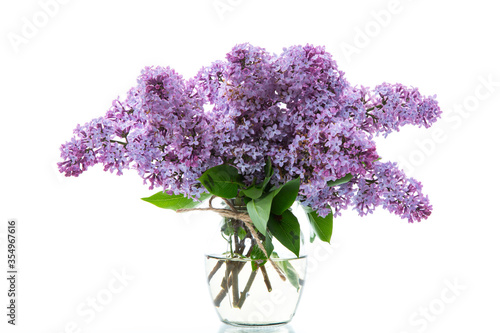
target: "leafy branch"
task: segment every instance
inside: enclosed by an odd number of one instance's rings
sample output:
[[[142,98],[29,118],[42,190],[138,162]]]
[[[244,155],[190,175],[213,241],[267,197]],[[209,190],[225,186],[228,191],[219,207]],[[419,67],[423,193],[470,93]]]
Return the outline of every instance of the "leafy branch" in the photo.
[[[266,162],[264,180],[259,183],[254,182],[248,187],[243,182],[243,177],[235,167],[225,164],[206,170],[199,179],[207,192],[200,195],[199,200],[194,200],[183,196],[160,192],[142,199],[159,207],[173,210],[179,213],[194,211],[210,211],[218,214],[226,220],[220,231],[230,246],[229,258],[247,258],[251,260],[252,273],[241,295],[238,290],[238,275],[246,261],[232,262],[221,259],[214,267],[208,277],[209,281],[225,263],[226,271],[221,291],[214,300],[217,307],[232,287],[233,307],[241,308],[246,298],[246,294],[254,281],[257,270],[261,270],[267,290],[273,290],[264,264],[269,262],[283,281],[289,280],[292,285],[299,288],[298,276],[291,263],[279,261],[277,264],[273,259],[278,257],[274,250],[273,239],[277,240],[299,258],[302,241],[300,223],[290,208],[297,199],[300,189],[300,178],[293,179],[279,186],[270,184],[274,171],[270,161]],[[308,207],[303,206],[311,225],[312,233],[311,241],[317,236],[321,241],[330,242],[332,234],[333,220],[332,210],[326,217],[321,217],[317,212]],[[347,183],[354,177],[350,173],[327,184],[332,187]],[[214,207],[213,202],[215,198],[220,198],[226,206],[222,208]],[[245,253],[247,239],[251,239],[251,244]],[[199,207],[204,202],[208,202],[208,207]]]

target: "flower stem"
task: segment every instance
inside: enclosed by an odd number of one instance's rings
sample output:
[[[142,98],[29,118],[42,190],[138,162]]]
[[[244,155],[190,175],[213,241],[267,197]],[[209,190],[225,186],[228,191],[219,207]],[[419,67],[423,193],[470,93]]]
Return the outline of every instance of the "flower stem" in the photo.
[[[211,211],[216,212],[223,217],[236,219],[243,222],[250,232],[252,236],[256,241],[257,245],[260,249],[266,256],[273,267],[277,272],[280,277],[283,281],[286,281],[286,277],[281,270],[271,258],[264,247],[252,223],[253,223],[249,215],[243,212],[233,211],[229,209],[225,209],[209,207],[210,208],[199,208],[179,209],[175,211],[178,213],[193,211]]]
[[[238,307],[239,299],[239,286],[238,277],[240,269],[239,268],[239,263],[233,261],[232,266],[232,294],[233,298],[232,303],[233,301],[233,307]]]
[[[225,297],[227,293],[229,288],[231,287],[233,283],[233,279],[232,274],[230,276],[229,271],[229,267],[230,261],[228,260],[221,260],[221,262],[225,262],[226,264],[226,273],[221,283],[221,290],[214,300],[215,307],[219,307],[221,302]],[[237,262],[238,274],[242,270],[246,263],[247,262],[243,261],[241,262]],[[252,245],[249,249],[246,255],[247,258],[253,249],[254,245]]]
[[[240,269],[239,270],[240,263],[238,262],[231,262],[232,270],[231,268],[232,274],[232,287],[233,303],[233,307],[236,307],[239,301],[239,286],[238,277]],[[243,250],[238,245],[238,238],[235,226],[235,223],[233,223],[234,237],[235,249],[236,253],[241,254],[242,254]]]
[[[272,288],[269,277],[266,270],[265,266],[260,266],[260,269],[262,273],[264,280],[264,281],[269,292],[273,291],[272,290]]]
[[[247,297],[247,295],[253,283],[257,273],[257,270],[254,271],[252,270],[248,281],[244,289],[241,294],[241,296],[237,305],[237,307],[241,309],[241,308]]]
[[[209,272],[208,278],[208,282],[210,282],[210,281],[215,274],[222,266],[224,261],[223,260],[219,260],[214,267],[210,273]]]

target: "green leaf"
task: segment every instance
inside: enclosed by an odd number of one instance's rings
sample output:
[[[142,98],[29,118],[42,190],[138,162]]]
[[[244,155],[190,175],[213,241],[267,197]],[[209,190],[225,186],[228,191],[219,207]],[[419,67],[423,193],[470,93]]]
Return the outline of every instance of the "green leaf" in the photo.
[[[247,233],[246,232],[244,229],[245,228],[240,227],[238,230],[238,237],[239,239],[243,239],[245,238]]]
[[[269,157],[267,161],[266,160],[265,171],[265,178],[261,185],[260,186],[264,191],[266,188],[266,187],[274,174],[274,170],[272,167],[271,159]]]
[[[332,234],[333,224],[333,213],[331,209],[329,214],[325,217],[320,217],[316,211],[312,211],[311,207],[303,207],[306,212],[312,228],[314,232],[320,240],[330,243]]]
[[[244,196],[243,198],[243,202],[246,206],[252,199],[246,196]]]
[[[300,289],[300,285],[299,276],[297,272],[289,261],[283,261],[283,269],[285,273],[285,274],[292,285],[298,290]]]
[[[255,245],[252,250],[250,254],[250,258],[254,260],[259,260],[262,262],[260,263],[255,262],[257,261],[252,261],[252,270],[255,270],[254,271],[266,263],[268,258],[264,252],[256,245]],[[264,249],[265,249],[268,256],[271,256],[274,250],[274,247],[272,243],[272,237],[268,232],[263,243],[264,245]]]
[[[233,198],[237,196],[241,183],[242,176],[238,172],[236,168],[232,166],[223,164],[218,166],[213,167],[205,171],[199,179],[199,180],[208,191],[214,195],[224,198]]]
[[[265,174],[266,178],[271,178],[274,172],[274,168],[273,170],[272,165],[271,158],[269,157],[266,162],[265,169]]]
[[[297,178],[286,183],[277,191],[272,203],[272,207],[271,210],[273,214],[280,215],[285,211],[292,206],[296,199],[299,191],[300,184],[300,180],[301,179]]]
[[[271,161],[269,158],[266,163],[265,170],[265,174],[266,176],[263,182],[259,184],[254,184],[246,189],[241,191],[245,196],[250,198],[253,199],[257,199],[261,197],[274,172],[272,168]]]
[[[281,216],[271,215],[269,220],[268,227],[273,236],[279,241],[288,249],[298,257],[300,252],[300,246],[301,242],[300,237],[300,225],[297,218],[290,210],[286,210]]]
[[[269,177],[265,177],[264,182],[263,180],[262,184],[259,185],[259,189],[260,187],[264,192],[266,188],[266,187],[268,184],[272,176],[267,176]]]
[[[266,253],[270,256],[273,252],[274,250],[274,246],[272,242],[272,237],[270,233],[267,233],[264,243],[264,247],[266,251]]]
[[[208,193],[202,193],[200,196],[200,201],[196,201],[192,199],[184,197],[183,195],[170,195],[161,191],[151,196],[144,198],[140,198],[143,200],[159,207],[162,208],[175,210],[182,209],[194,208],[201,204],[201,203],[212,195]]]
[[[253,199],[247,203],[247,210],[249,215],[251,219],[258,231],[265,235],[267,232],[267,225],[269,218],[271,210],[271,206],[274,196],[274,192],[272,192],[267,194],[267,195],[260,199]]]
[[[290,261],[286,260],[275,260],[276,264],[280,267],[285,274],[289,282],[298,290],[300,289],[300,283],[299,276],[297,272],[294,268]],[[273,258],[279,258],[277,254],[273,252]]]
[[[348,182],[353,178],[352,174],[349,173],[343,177],[338,179],[334,181],[331,180],[327,182],[327,185],[331,187],[343,184]]]
[[[267,260],[267,258],[263,251],[256,245],[252,248],[252,250],[250,254],[250,258],[256,260]]]
[[[244,195],[252,199],[257,199],[261,197],[263,192],[263,188],[264,187],[260,186],[253,185],[248,188],[244,190],[241,191]]]
[[[224,221],[223,225],[221,229],[222,232],[227,236],[231,237],[234,233],[234,229],[231,223],[227,223],[227,221]]]

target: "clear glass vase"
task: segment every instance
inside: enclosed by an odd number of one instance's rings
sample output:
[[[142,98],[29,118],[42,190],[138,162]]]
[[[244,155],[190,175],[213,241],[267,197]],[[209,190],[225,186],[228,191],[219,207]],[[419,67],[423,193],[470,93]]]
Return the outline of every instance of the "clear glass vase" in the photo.
[[[294,316],[304,286],[307,262],[306,256],[301,252],[298,257],[284,247],[269,233],[265,235],[260,233],[247,222],[227,217],[222,220],[220,231],[212,240],[216,245],[212,244],[205,259],[207,279],[211,298],[221,321],[227,324],[238,326],[261,326],[282,325],[288,323]],[[233,211],[235,207],[240,212],[246,212],[245,207],[241,205],[232,205]]]
[[[251,326],[282,325],[288,323],[294,316],[302,291],[305,280],[306,266],[306,256],[288,259],[278,258],[274,259],[274,267],[269,260],[263,265],[251,259],[231,258],[206,255],[206,269],[211,297],[221,321],[228,324],[239,326]],[[282,271],[286,279],[282,279],[277,269]]]

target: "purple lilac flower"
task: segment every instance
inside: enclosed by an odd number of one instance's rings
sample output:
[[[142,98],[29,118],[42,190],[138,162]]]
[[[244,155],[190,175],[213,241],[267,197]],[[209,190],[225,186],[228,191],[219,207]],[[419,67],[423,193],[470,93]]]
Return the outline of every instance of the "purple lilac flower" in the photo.
[[[201,69],[194,78],[186,80],[169,67],[146,67],[124,99],[115,100],[106,115],[76,128],[73,139],[60,147],[63,160],[58,167],[67,176],[77,176],[97,163],[103,164],[105,170],[121,174],[127,168],[135,169],[151,189],[160,188],[168,192],[196,198],[205,191],[197,179],[208,168],[225,163],[237,166],[247,185],[264,179],[263,171],[266,161],[270,158],[275,172],[271,183],[277,185],[298,177],[302,180],[298,199],[324,217],[332,206],[335,217],[351,205],[361,216],[372,212],[378,205],[412,222],[421,220],[430,214],[432,207],[421,191],[421,184],[405,175],[393,162],[380,163],[373,136],[381,133],[385,136],[407,124],[429,127],[439,117],[441,112],[434,97],[423,97],[416,88],[408,88],[400,84],[382,84],[373,88],[350,86],[329,53],[324,48],[309,45],[286,48],[280,55],[271,55],[265,49],[246,44],[234,46],[224,61],[217,61]],[[348,182],[331,188],[328,183],[350,174],[354,177]]]
[[[105,171],[117,171],[117,174],[122,174],[122,170],[128,167],[129,162],[127,152],[122,145],[118,143],[118,134],[112,121],[104,118],[97,118],[88,123],[83,126],[78,125],[74,131],[74,138],[61,147],[61,157],[66,161],[59,163],[60,170],[65,172],[66,176],[78,176],[89,167],[102,162]]]
[[[421,126],[428,128],[435,122],[440,115],[441,111],[434,97],[423,97],[420,93],[417,88],[409,88],[400,84],[393,84],[384,83],[375,87],[372,94],[368,93],[365,98],[367,99],[366,108],[367,115],[373,119],[373,131],[377,131],[377,133],[384,133],[386,137],[392,131],[399,131],[400,127],[409,124]]]
[[[397,168],[397,164],[390,162],[378,163],[368,177],[360,180],[358,184],[358,190],[354,197],[354,201],[355,209],[362,215],[372,213],[375,207],[381,205],[386,209],[406,219],[410,222],[419,221],[423,218],[427,218],[431,213],[432,207],[429,202],[428,197],[423,195],[421,192],[422,187],[421,183],[412,178],[407,178],[402,170]]]

